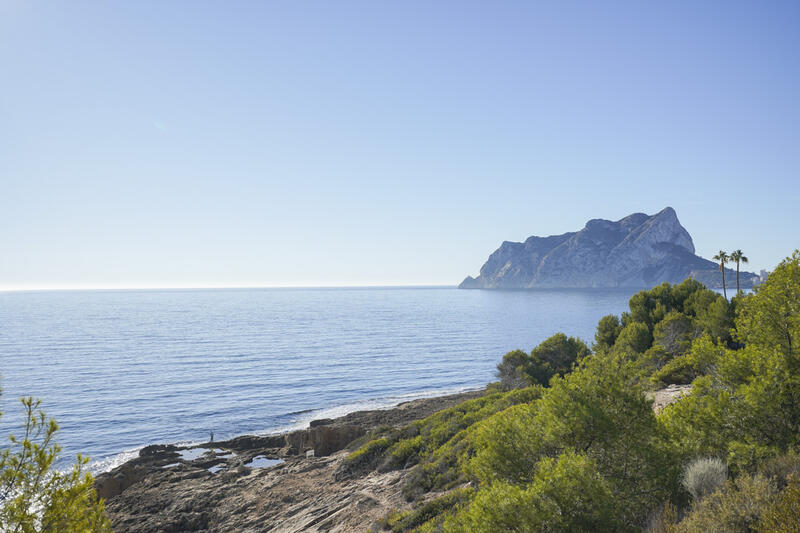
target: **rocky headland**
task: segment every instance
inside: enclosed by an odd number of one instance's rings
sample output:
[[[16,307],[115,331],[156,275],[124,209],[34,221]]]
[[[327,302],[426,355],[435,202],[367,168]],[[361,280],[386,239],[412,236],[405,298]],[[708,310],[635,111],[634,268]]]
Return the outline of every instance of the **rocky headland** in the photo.
[[[710,288],[722,288],[722,282],[718,264],[696,255],[692,237],[680,223],[673,208],[668,207],[651,217],[643,213],[635,213],[617,221],[598,219],[589,220],[581,231],[546,237],[531,236],[523,242],[503,242],[482,267],[479,276],[466,278],[458,287],[467,289],[581,288],[612,288],[617,287],[648,288],[663,282],[678,283],[691,276]],[[754,273],[741,271],[740,280],[742,288],[751,288],[758,278]],[[736,288],[736,272],[732,269],[725,269],[726,287]]]

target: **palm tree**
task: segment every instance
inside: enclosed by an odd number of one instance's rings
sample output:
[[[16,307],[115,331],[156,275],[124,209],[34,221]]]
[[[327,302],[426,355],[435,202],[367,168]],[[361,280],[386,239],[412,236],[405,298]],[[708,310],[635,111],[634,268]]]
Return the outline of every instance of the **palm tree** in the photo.
[[[739,279],[740,262],[745,264],[748,263],[748,259],[739,248],[730,254],[730,259],[736,262],[737,295],[741,293]]]
[[[724,251],[720,250],[718,254],[712,258],[720,262],[720,270],[722,274],[722,280],[723,290],[724,296],[727,302],[727,297],[725,279],[725,264],[731,257]]]

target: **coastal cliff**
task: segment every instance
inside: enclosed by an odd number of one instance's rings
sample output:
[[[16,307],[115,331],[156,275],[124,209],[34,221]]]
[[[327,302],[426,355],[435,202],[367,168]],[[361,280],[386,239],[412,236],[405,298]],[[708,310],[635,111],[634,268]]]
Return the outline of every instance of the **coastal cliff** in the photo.
[[[712,288],[721,288],[722,284],[718,264],[696,255],[692,237],[680,223],[674,209],[668,207],[651,217],[643,213],[635,213],[617,221],[590,219],[580,231],[545,237],[531,236],[522,243],[505,241],[489,258],[475,278],[468,276],[458,287],[466,289],[582,288],[649,287],[665,282],[678,283],[690,277]],[[741,287],[750,288],[758,278],[754,273],[740,272]],[[736,271],[726,268],[726,287],[736,288]]]

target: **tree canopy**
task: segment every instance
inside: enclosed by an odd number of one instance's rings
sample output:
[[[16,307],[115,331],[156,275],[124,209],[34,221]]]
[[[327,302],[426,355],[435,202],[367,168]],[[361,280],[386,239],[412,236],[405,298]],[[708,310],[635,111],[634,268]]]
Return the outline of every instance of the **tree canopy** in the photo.
[[[497,374],[503,388],[507,390],[537,384],[546,386],[553,376],[561,376],[570,371],[575,363],[588,355],[590,351],[587,345],[579,339],[574,337],[568,337],[562,333],[557,333],[544,341],[532,350],[529,355],[520,350],[515,350],[506,354],[499,365]]]

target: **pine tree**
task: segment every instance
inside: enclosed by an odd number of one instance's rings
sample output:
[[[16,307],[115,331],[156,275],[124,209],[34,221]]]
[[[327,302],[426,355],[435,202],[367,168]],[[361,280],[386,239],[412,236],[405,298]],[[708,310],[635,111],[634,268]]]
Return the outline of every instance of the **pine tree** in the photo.
[[[20,437],[10,436],[8,445],[0,447],[0,531],[34,533],[52,532],[67,533],[77,532],[98,533],[111,532],[110,523],[105,514],[103,502],[97,496],[93,486],[93,477],[84,469],[89,459],[79,456],[69,472],[61,472],[54,469],[53,464],[61,449],[53,440],[59,426],[54,420],[46,417],[40,408],[40,401],[24,397],[21,401],[25,411],[25,423]]]

